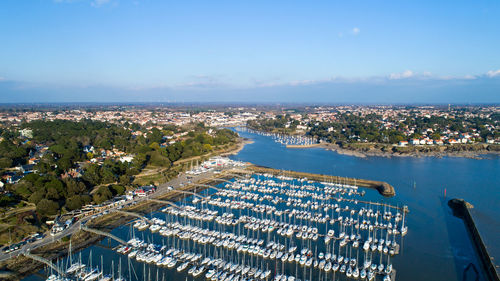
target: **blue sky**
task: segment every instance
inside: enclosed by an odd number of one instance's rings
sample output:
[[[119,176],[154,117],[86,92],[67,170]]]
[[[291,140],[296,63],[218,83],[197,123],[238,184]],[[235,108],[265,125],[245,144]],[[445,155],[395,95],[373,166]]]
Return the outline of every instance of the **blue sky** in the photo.
[[[500,1],[218,1],[88,0],[1,0],[0,6],[0,95],[4,102],[139,101],[171,101],[311,102],[376,103],[384,102],[497,103],[500,99]]]

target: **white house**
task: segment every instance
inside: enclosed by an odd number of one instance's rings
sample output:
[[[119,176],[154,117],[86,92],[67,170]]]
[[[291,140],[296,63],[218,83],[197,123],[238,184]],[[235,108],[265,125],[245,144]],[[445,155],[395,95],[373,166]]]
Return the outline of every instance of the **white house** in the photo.
[[[413,145],[419,145],[420,144],[420,140],[418,139],[414,139],[410,140],[410,143]]]
[[[19,131],[21,136],[27,138],[33,138],[33,131],[30,129],[24,128],[26,129],[23,129]]]
[[[127,162],[129,163],[133,161],[134,157],[135,156],[123,156],[119,158],[119,161],[123,162],[121,163]]]
[[[402,147],[407,146],[408,145],[408,141],[399,141],[398,145]]]

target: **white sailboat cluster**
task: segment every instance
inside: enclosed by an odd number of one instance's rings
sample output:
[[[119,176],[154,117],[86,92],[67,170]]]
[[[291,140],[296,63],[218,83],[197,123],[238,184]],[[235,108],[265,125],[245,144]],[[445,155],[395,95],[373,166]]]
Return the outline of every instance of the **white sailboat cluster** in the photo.
[[[305,146],[319,143],[317,139],[310,136],[302,135],[293,135],[277,133],[273,133],[254,130],[246,127],[239,127],[235,130],[239,131],[243,131],[268,137],[272,138],[275,142],[285,146],[288,145],[298,145]]]
[[[302,280],[324,278],[329,274],[356,279],[373,280],[379,276],[386,281],[394,279],[395,271],[390,259],[399,253],[399,239],[407,233],[405,222],[405,212],[394,206],[361,200],[365,193],[353,185],[328,182],[319,182],[282,176],[276,177],[266,174],[257,174],[245,179],[235,179],[231,184],[227,183],[218,191],[203,198],[190,198],[182,202],[179,208],[169,207],[163,209],[164,218],[155,217],[147,222],[139,220],[132,225],[139,230],[148,230],[151,235],[160,235],[164,242],[160,245],[149,244],[136,238],[129,241],[127,245],[116,250],[138,261],[172,269],[182,273],[189,268],[188,275],[194,277],[205,274],[208,279],[230,281],[267,279],[282,280]]]
[[[175,274],[176,278],[200,278],[204,276],[207,280],[220,281],[270,280],[283,281],[356,279],[365,280],[395,280],[395,270],[390,260],[399,253],[401,240],[408,230],[405,221],[406,209],[387,204],[363,200],[367,193],[355,186],[339,182],[319,182],[306,179],[266,174],[254,174],[245,178],[236,178],[219,186],[218,190],[208,189],[202,192],[203,197],[188,197],[177,203],[178,207],[170,206],[152,214],[149,220],[139,219],[131,224],[131,237],[126,244],[115,248],[116,252],[124,256],[129,260]],[[124,279],[104,274],[101,270],[76,262],[68,268],[66,279],[51,275],[48,281],[82,280],[87,281],[107,281]]]
[[[101,267],[94,267],[92,264],[92,252],[89,257],[89,261],[88,265],[82,262],[81,254],[77,262],[71,262],[71,246],[70,248],[70,252],[69,257],[68,266],[65,271],[65,277],[60,276],[54,273],[49,275],[49,277],[45,280],[50,281],[125,281],[121,274],[121,262],[118,268],[118,273],[115,277],[114,271],[114,267],[112,265],[113,272],[110,274],[105,274],[103,265],[102,256],[101,257]]]

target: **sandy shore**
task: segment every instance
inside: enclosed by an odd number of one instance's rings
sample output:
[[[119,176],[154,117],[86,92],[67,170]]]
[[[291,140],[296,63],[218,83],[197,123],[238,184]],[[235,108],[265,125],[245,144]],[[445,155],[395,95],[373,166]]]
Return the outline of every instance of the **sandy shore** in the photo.
[[[249,139],[245,139],[243,138],[239,140],[240,141],[236,144],[236,148],[228,151],[221,154],[221,156],[226,156],[238,154],[244,147],[247,143],[248,144],[254,143],[254,141]]]

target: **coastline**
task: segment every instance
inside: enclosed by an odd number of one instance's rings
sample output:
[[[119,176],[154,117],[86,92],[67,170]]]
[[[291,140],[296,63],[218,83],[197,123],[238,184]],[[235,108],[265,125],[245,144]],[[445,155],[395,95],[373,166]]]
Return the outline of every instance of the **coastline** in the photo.
[[[475,151],[448,151],[444,150],[434,151],[412,151],[406,152],[384,151],[380,149],[371,149],[366,151],[359,149],[351,149],[343,148],[338,145],[337,144],[326,144],[322,144],[313,147],[320,147],[329,150],[334,151],[340,154],[362,158],[371,157],[413,157],[417,158],[424,157],[435,157],[439,158],[446,157],[458,157],[474,159],[484,159],[488,155],[500,155],[500,151],[481,150]]]
[[[234,155],[238,153],[248,144],[254,143],[254,141],[250,139],[244,138],[240,138],[237,144],[236,143],[236,148],[232,149],[229,150],[220,154],[220,156],[225,156]]]
[[[380,143],[347,143],[347,147],[334,143],[321,142],[319,143],[304,145],[286,145],[286,148],[293,149],[321,148],[337,152],[339,154],[361,158],[372,157],[413,157],[417,158],[424,157],[434,157],[438,158],[447,157],[457,157],[473,159],[484,159],[489,155],[496,155],[500,156],[500,144],[494,144],[479,143],[471,144],[436,145],[410,145],[401,147],[396,145]]]

